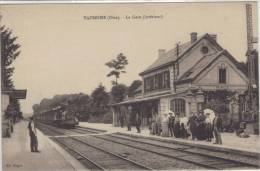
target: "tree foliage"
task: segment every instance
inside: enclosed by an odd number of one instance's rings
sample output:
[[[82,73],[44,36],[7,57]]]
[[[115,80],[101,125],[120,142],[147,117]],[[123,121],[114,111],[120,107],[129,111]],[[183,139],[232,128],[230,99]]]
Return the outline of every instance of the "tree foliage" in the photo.
[[[246,75],[248,75],[248,62],[238,62],[238,66],[237,64],[238,68],[239,69]]]
[[[107,77],[113,76],[115,77],[115,81],[112,81],[112,82],[113,85],[117,85],[118,78],[120,78],[120,74],[122,73],[126,73],[125,68],[128,63],[127,57],[122,54],[124,53],[120,53],[117,57],[117,58],[110,61],[104,64],[107,66],[112,69],[107,75]]]
[[[76,114],[81,121],[87,121],[92,117],[98,117],[102,118],[109,110],[108,106],[109,100],[109,95],[106,91],[104,86],[100,85],[91,93],[91,96],[82,93],[76,94],[70,94],[56,95],[53,97],[49,99],[45,98],[41,100],[42,101],[38,104],[34,104],[33,106],[33,110],[35,114],[39,112],[39,111],[50,110],[58,106],[64,106],[69,113],[73,113]]]
[[[123,100],[125,97],[127,93],[127,86],[123,84],[117,84],[119,85],[114,85],[111,90],[111,94],[112,96],[113,102],[119,102],[123,101]]]
[[[97,116],[107,112],[108,111],[109,95],[106,91],[104,86],[101,85],[101,84],[92,92],[91,96],[92,100],[92,115]]]
[[[96,106],[102,107],[106,107],[109,101],[109,96],[107,92],[106,91],[104,86],[100,84],[92,93],[91,96],[93,101],[93,105]]]
[[[142,81],[140,80],[134,80],[128,88],[128,95],[129,97],[133,97],[135,94],[136,89],[142,85]]]
[[[12,30],[8,29],[3,26],[1,28],[0,26],[1,38],[1,68],[2,88],[9,89],[13,89],[14,87],[13,82],[11,77],[12,77],[14,71],[14,67],[11,66],[11,65],[15,59],[19,56],[20,52],[19,50],[20,46],[17,42],[16,44],[17,37],[13,37],[12,34]]]
[[[20,52],[19,47],[20,49],[20,45],[16,42],[18,37],[14,36],[12,36],[12,30],[3,26],[1,28],[0,26],[1,42],[1,89],[4,90],[10,90],[14,89],[14,85],[12,79],[13,74],[14,72],[14,68],[12,64],[17,57],[19,56]],[[23,118],[22,113],[20,109],[20,104],[18,100],[16,99],[11,99],[8,107],[4,115],[8,118],[12,117]]]
[[[230,112],[229,110],[229,106],[228,105],[230,100],[234,97],[235,93],[236,92],[232,92],[225,90],[219,90],[215,91],[211,91],[205,92],[207,94],[208,102],[207,102],[205,107],[208,108],[209,108],[217,112],[218,113],[222,114]]]

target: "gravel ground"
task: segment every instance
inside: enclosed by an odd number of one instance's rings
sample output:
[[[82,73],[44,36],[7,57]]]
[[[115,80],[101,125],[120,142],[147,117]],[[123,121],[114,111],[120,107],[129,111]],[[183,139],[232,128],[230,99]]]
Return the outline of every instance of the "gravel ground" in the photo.
[[[114,143],[99,139],[92,136],[88,136],[90,137],[81,137],[79,138],[89,143],[100,147],[108,151],[110,151],[126,158],[128,158],[132,160],[154,169],[157,170],[181,169],[206,169],[204,168],[190,163],[177,160],[152,153],[141,150]]]

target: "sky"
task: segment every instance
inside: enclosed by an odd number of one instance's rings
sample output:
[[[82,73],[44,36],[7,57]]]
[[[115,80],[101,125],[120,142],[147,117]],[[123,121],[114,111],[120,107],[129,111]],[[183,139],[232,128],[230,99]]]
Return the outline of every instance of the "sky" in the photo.
[[[17,43],[21,45],[21,53],[12,65],[15,67],[13,78],[16,89],[27,89],[27,96],[25,100],[20,100],[23,113],[31,113],[33,104],[39,103],[44,98],[50,98],[57,94],[82,93],[90,94],[100,83],[105,86],[107,91],[110,91],[113,78],[106,76],[110,69],[104,64],[114,58],[121,52],[128,58],[129,62],[126,68],[127,73],[120,76],[119,83],[130,85],[133,80],[140,79],[138,74],[142,71],[158,58],[158,49],[164,49],[169,50],[175,47],[178,42],[182,43],[189,41],[191,32],[196,32],[200,35],[207,33],[217,34],[217,41],[223,48],[228,50],[238,61],[246,61],[245,55],[247,46],[246,37],[246,27],[245,2],[222,3],[153,3],[121,4],[44,4],[10,5],[0,5],[0,10],[2,17],[1,24],[13,30],[13,35],[18,37]],[[257,28],[257,13],[256,4],[253,4],[253,17],[254,35],[258,35]],[[103,20],[105,19],[86,19],[90,16],[112,16],[119,19]],[[159,16],[159,18],[153,19],[141,19],[133,16],[145,16]],[[126,19],[127,15],[131,19]]]

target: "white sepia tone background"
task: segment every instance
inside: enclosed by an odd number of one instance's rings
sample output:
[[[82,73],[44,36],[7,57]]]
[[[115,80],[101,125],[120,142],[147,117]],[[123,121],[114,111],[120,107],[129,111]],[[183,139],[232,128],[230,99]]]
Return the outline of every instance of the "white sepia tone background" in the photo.
[[[246,61],[245,55],[247,47],[246,36],[246,25],[245,2],[219,2],[217,3],[159,3],[115,4],[67,4],[1,5],[2,24],[13,30],[13,35],[18,36],[18,41],[21,45],[21,55],[14,61],[15,72],[13,77],[15,88],[20,89],[27,88],[27,96],[26,100],[21,100],[22,110],[26,113],[32,112],[32,104],[39,103],[42,98],[50,98],[56,94],[77,93],[81,92],[88,94],[101,83],[110,91],[112,78],[105,77],[109,70],[104,64],[108,61],[116,57],[121,52],[128,58],[129,62],[126,69],[127,73],[122,75],[118,82],[129,85],[134,79],[140,79],[138,74],[142,71],[158,57],[158,49],[162,48],[168,50],[176,46],[177,42],[182,42],[190,41],[190,32],[198,32],[198,36],[207,33],[212,33],[217,34],[218,42],[225,48],[239,61]],[[133,19],[127,20],[122,18],[126,15],[163,15],[162,19],[146,19],[148,20]],[[85,20],[83,16],[99,16],[102,15],[120,16],[121,20]],[[253,2],[253,28],[255,38],[258,34],[257,29],[257,4]]]

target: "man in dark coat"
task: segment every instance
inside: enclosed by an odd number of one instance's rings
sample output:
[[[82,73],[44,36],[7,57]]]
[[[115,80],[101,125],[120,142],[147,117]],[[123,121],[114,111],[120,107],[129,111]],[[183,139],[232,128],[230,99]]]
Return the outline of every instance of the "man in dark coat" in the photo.
[[[221,133],[220,133],[222,126],[222,120],[218,113],[215,113],[215,117],[213,121],[213,129],[214,135],[216,140],[214,144],[218,144],[222,145]]]
[[[39,152],[38,149],[38,142],[37,137],[35,124],[34,119],[35,118],[31,117],[28,125],[30,140],[30,144],[31,152]]]
[[[128,106],[128,109],[126,115],[127,129],[127,131],[131,131],[131,119],[132,111],[132,107],[130,106]]]
[[[141,117],[139,113],[137,111],[136,114],[136,125],[137,133],[141,133],[140,127],[141,125]]]
[[[200,111],[197,119],[198,120],[197,137],[198,140],[205,140],[206,138],[206,128],[205,130],[206,125],[205,123],[206,117],[202,111]]]
[[[196,140],[194,139],[197,138],[197,131],[198,133],[197,129],[198,125],[197,117],[195,113],[192,113],[192,114],[189,119],[187,125],[189,126],[192,136],[192,140]]]
[[[122,129],[124,126],[124,118],[125,120],[124,116],[125,118],[125,113],[126,111],[125,106],[121,106],[120,110],[119,119],[120,125]]]

